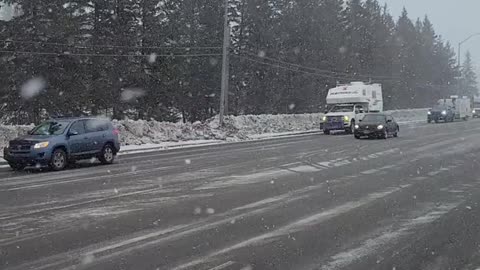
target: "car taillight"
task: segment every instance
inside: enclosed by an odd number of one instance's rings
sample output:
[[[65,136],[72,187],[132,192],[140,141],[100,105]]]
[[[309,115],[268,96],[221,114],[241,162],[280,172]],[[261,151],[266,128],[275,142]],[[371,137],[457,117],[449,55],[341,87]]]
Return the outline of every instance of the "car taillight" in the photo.
[[[115,135],[119,135],[120,133],[121,132],[117,129],[113,129],[113,134]]]

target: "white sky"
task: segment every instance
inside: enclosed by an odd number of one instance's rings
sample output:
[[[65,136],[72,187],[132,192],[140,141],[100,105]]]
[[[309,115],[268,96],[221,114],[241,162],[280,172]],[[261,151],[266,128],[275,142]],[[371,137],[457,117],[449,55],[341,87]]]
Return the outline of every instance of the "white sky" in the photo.
[[[403,8],[406,7],[410,18],[415,21],[418,17],[423,18],[426,14],[432,22],[438,35],[440,35],[446,40],[450,42],[457,52],[458,43],[470,35],[476,33],[480,33],[480,0],[379,0],[379,2],[388,4],[390,12],[394,17],[396,21]],[[480,35],[473,38],[462,46],[462,59],[464,59],[464,54],[468,49],[472,53],[475,64],[480,72]]]

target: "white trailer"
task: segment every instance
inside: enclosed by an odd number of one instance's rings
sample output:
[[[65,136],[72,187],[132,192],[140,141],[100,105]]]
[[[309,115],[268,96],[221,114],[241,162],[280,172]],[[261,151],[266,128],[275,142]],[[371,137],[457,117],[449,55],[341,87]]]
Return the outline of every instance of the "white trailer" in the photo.
[[[451,96],[450,99],[441,99],[438,101],[438,105],[444,105],[452,108],[453,111],[455,115],[455,119],[460,120],[458,119],[468,120],[468,119],[473,117],[472,99],[471,101],[471,99],[467,97]]]
[[[353,82],[348,84],[340,85],[329,90],[327,97],[327,103],[331,108],[324,117],[323,120],[322,128],[325,134],[329,134],[331,131],[344,130],[349,133],[353,132],[354,128],[356,122],[363,117],[366,112],[383,112],[383,99],[382,86],[379,84],[371,84],[360,82]]]

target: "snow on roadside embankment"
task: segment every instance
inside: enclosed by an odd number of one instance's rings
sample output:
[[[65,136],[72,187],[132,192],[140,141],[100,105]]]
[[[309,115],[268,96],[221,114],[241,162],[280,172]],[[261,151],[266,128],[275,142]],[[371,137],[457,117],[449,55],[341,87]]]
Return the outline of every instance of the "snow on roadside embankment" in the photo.
[[[157,145],[168,142],[169,145],[178,142],[233,141],[240,141],[268,137],[269,134],[286,134],[318,130],[323,114],[298,114],[294,115],[255,115],[235,116],[227,117],[225,128],[219,128],[218,117],[205,122],[187,123],[176,123],[139,120],[138,121],[128,120],[114,121],[114,125],[119,128],[121,136],[121,145]],[[400,123],[419,122],[425,120],[427,109],[413,109],[411,110],[401,110],[389,111]],[[12,139],[19,135],[27,133],[31,126],[10,126],[0,125],[0,150]]]
[[[218,118],[212,119],[203,123],[199,122],[193,123],[171,123],[151,121],[134,121],[130,120],[114,121],[114,123],[120,130],[122,145],[158,144],[164,142],[176,142],[185,141],[208,140],[238,141],[251,139],[252,136],[262,134],[307,131],[318,129],[322,114],[303,114],[301,115],[251,115],[231,117],[226,118],[226,123],[224,128],[220,128]]]

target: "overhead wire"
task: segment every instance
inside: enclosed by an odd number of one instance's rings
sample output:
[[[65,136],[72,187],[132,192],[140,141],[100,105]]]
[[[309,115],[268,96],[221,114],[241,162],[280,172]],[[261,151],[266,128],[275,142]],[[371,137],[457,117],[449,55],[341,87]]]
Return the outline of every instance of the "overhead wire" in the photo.
[[[30,44],[37,44],[42,45],[55,46],[70,47],[78,49],[106,48],[114,48],[137,49],[158,49],[191,50],[202,50],[200,49],[207,50],[220,49],[223,47],[215,46],[138,46],[118,45],[98,44],[84,45],[78,44],[58,43],[54,42],[34,41],[12,40],[0,40],[0,42],[7,43]]]
[[[0,50],[0,53],[24,54],[34,55],[57,56],[75,56],[98,57],[148,57],[151,55],[129,54],[107,54],[85,53],[73,53],[65,52],[61,53],[51,52],[44,52],[22,51],[4,50]],[[212,53],[210,54],[150,54],[156,57],[203,57],[220,56],[223,54],[217,53]]]
[[[264,56],[260,56],[253,54],[249,53],[245,53],[247,54],[254,57],[284,64],[294,66],[299,68],[308,69],[308,70],[320,72],[327,73],[334,75],[340,75],[351,76],[353,75],[359,77],[375,79],[400,79],[396,77],[384,76],[372,75],[352,74],[341,72],[326,70],[304,66],[297,64],[280,60],[277,59]]]
[[[303,73],[308,75],[317,76],[324,78],[334,79],[339,80],[355,80],[355,78],[351,77],[341,77],[313,72],[310,72],[302,70],[276,64],[269,63],[244,56],[238,55],[234,55],[234,56],[245,59],[246,60],[264,65],[279,68],[296,72]],[[390,79],[384,78],[386,79],[381,79],[387,81]],[[391,80],[396,80],[393,78],[391,78]],[[348,75],[351,76],[351,75],[352,74]]]

